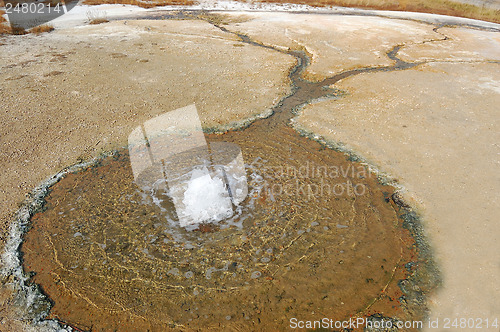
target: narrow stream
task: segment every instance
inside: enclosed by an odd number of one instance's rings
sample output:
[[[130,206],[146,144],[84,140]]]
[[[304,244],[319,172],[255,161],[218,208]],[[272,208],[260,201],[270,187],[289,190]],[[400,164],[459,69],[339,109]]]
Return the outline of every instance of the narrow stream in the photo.
[[[178,14],[184,18],[192,17],[197,18],[201,18],[207,21],[224,32],[236,35],[241,39],[241,42],[268,49],[295,57],[297,61],[297,65],[291,70],[289,76],[292,83],[292,93],[281,101],[274,109],[275,115],[266,120],[265,127],[274,129],[277,126],[289,124],[289,120],[295,116],[293,111],[305,104],[319,99],[334,98],[339,96],[339,91],[330,87],[339,81],[358,74],[385,71],[392,71],[409,69],[422,63],[412,63],[406,62],[397,57],[397,54],[401,48],[401,45],[395,45],[386,55],[390,59],[396,62],[392,65],[388,66],[379,66],[354,69],[342,72],[318,82],[311,82],[302,78],[302,74],[306,68],[310,65],[310,58],[305,51],[292,50],[286,51],[254,41],[244,34],[231,31],[219,24],[215,23],[210,19],[210,15],[190,15],[182,12]]]
[[[425,259],[420,256],[414,233],[403,226],[407,212],[391,199],[394,189],[382,183],[360,163],[303,136],[289,126],[294,110],[306,103],[322,98],[338,98],[341,94],[330,86],[342,79],[365,72],[401,70],[416,66],[396,58],[401,46],[396,46],[386,55],[396,62],[391,66],[366,68],[347,71],[319,82],[302,80],[301,74],[309,64],[309,57],[302,51],[284,52],[297,58],[297,64],[290,72],[293,91],[276,106],[272,116],[255,121],[247,127],[220,135],[205,134],[207,142],[230,142],[240,147],[245,165],[249,193],[232,218],[213,224],[205,224],[193,231],[177,226],[175,213],[167,194],[159,192],[145,192],[134,183],[128,150],[121,150],[68,174],[50,188],[44,208],[34,215],[22,246],[24,271],[33,273],[33,280],[54,303],[49,316],[84,330],[134,330],[180,328],[201,329],[280,330],[288,327],[291,317],[310,320],[326,317],[339,320],[355,317],[395,317],[406,320],[421,319],[425,313],[425,293],[430,287],[428,282],[414,279],[417,269],[420,276],[425,276]],[[242,42],[283,52],[250,40],[247,36],[238,34]],[[417,295],[406,290],[411,282],[422,289]],[[192,16],[181,12],[175,18]],[[233,33],[216,24],[223,32]]]

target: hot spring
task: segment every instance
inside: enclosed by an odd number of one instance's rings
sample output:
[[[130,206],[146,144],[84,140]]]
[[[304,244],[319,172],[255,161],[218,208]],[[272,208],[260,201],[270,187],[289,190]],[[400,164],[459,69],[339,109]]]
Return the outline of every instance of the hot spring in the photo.
[[[394,188],[381,182],[365,165],[356,159],[300,134],[288,124],[299,106],[319,98],[335,98],[342,93],[328,87],[340,79],[366,71],[403,69],[407,64],[398,60],[394,66],[349,71],[317,83],[301,80],[300,75],[309,60],[303,52],[289,51],[297,60],[297,65],[290,73],[294,92],[276,105],[273,116],[255,121],[246,127],[220,134],[203,133],[189,107],[139,125],[131,134],[128,146],[65,171],[50,186],[43,205],[32,217],[21,247],[23,269],[52,303],[48,317],[84,330],[130,330],[199,329],[274,330],[287,328],[292,317],[309,320],[327,317],[338,320],[354,317],[385,318],[408,320],[422,318],[425,313],[425,293],[433,285],[427,272],[428,258],[421,250],[425,245],[413,214],[394,194]],[[243,42],[255,44],[245,36],[240,36]],[[396,58],[397,48],[388,55]]]

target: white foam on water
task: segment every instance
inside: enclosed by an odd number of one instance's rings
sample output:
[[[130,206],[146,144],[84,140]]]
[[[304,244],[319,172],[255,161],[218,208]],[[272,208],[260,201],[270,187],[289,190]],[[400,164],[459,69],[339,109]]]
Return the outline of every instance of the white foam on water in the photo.
[[[233,215],[232,201],[222,177],[220,173],[211,175],[207,168],[203,167],[202,169],[196,169],[192,171],[190,179],[184,192],[183,203],[185,207],[178,212],[179,216],[180,226],[184,227],[192,225],[197,225],[206,222],[217,222],[230,217]]]

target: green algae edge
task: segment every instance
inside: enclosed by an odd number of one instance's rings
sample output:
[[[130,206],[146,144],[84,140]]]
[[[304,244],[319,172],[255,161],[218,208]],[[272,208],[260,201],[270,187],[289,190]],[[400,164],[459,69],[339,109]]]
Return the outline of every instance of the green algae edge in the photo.
[[[429,317],[429,309],[427,303],[427,298],[429,294],[441,287],[443,282],[439,267],[434,257],[434,253],[424,228],[424,218],[418,213],[416,209],[405,202],[405,206],[401,206],[397,212],[398,216],[402,221],[402,225],[404,229],[408,230],[411,236],[415,241],[414,245],[417,250],[418,260],[414,261],[406,262],[405,267],[409,274],[408,278],[398,281],[398,285],[404,294],[399,300],[406,311],[417,316],[423,317],[424,320]],[[349,161],[356,161],[367,167],[370,172],[376,175],[378,182],[383,185],[387,185],[394,188],[396,193],[404,192],[405,188],[394,178],[377,167],[342,143],[326,139],[292,121],[292,126],[300,135],[317,142],[330,149],[344,154]],[[396,323],[397,319],[380,315],[371,315],[368,319],[379,320],[381,319],[390,320]]]

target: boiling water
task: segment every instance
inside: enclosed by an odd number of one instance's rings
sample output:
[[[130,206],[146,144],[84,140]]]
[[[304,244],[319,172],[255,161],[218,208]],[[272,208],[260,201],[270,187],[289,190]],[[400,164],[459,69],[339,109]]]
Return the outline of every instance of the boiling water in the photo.
[[[222,135],[206,135],[207,144],[222,142],[236,144],[241,150],[248,190],[242,201],[229,203],[222,177],[212,175],[218,164],[197,170],[210,177],[186,172],[182,181],[186,186],[182,192],[183,212],[176,208],[175,189],[158,176],[156,184],[145,188],[135,182],[128,149],[119,151],[80,171],[68,174],[51,188],[44,210],[34,215],[22,246],[25,270],[37,273],[32,278],[55,303],[49,316],[83,329],[104,330],[162,330],[167,328],[268,330],[288,328],[290,318],[312,320],[326,317],[341,321],[352,316],[367,317],[376,314],[410,320],[422,318],[424,293],[433,286],[414,278],[416,271],[425,270],[426,262],[417,251],[418,244],[399,218],[400,207],[390,200],[394,188],[383,185],[361,164],[318,143],[301,136],[288,125],[295,109],[306,102],[319,98],[334,98],[338,91],[326,88],[340,79],[365,71],[404,69],[410,65],[399,61],[393,66],[349,71],[318,83],[303,81],[299,75],[309,61],[304,53],[291,51],[299,63],[291,72],[294,92],[277,106],[272,117],[257,121],[244,130],[231,131]],[[181,223],[181,213],[188,213],[193,222]],[[257,45],[244,36],[240,36],[243,41]],[[418,295],[411,295],[410,289],[418,289]],[[397,48],[389,55],[396,59]]]
[[[300,136],[288,127],[274,132],[272,140],[265,139],[255,130],[248,130],[208,137],[209,141],[223,140],[238,144],[242,150],[247,169],[248,195],[231,217],[217,222],[205,222],[190,230],[179,225],[173,204],[165,191],[143,191],[134,183],[127,150],[104,159],[98,165],[67,176],[55,185],[47,198],[46,210],[35,215],[23,246],[26,269],[38,272],[34,278],[54,301],[53,315],[82,327],[112,327],[127,318],[132,327],[141,324],[156,327],[182,325],[197,328],[209,326],[256,326],[261,322],[270,328],[287,326],[289,317],[314,317],[320,313],[330,317],[347,317],[360,311],[365,315],[380,309],[393,308],[382,299],[370,306],[387,284],[395,299],[403,294],[396,283],[406,275],[401,259],[411,260],[413,241],[402,227],[390,199],[391,188],[382,186],[362,165],[348,161],[344,155],[336,153]]]

